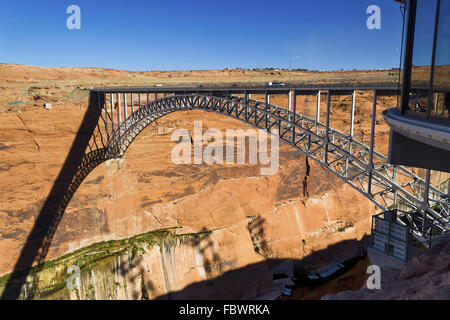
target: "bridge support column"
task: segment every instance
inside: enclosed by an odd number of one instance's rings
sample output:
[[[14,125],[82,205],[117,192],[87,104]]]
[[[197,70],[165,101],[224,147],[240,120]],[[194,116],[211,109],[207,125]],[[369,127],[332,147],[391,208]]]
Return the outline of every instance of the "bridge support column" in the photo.
[[[294,125],[292,127],[292,141],[295,146],[296,141],[295,140],[295,136],[296,132],[295,132],[296,114],[296,92],[294,89],[294,95],[293,93],[294,98],[293,103],[293,110],[292,121]]]
[[[133,93],[130,92],[130,99],[131,109],[131,113],[134,113],[134,106],[133,97]]]
[[[120,111],[121,113],[120,109],[121,111],[120,98],[119,93],[116,93],[117,106],[116,110],[117,108],[117,115],[118,123],[117,121],[118,127],[119,128],[120,128],[121,120],[121,116]]]
[[[431,171],[432,170],[428,169],[426,171],[426,177],[425,192],[423,202],[423,217],[422,230],[422,234],[425,235],[426,223],[426,217],[427,209],[429,206],[429,197],[430,181],[430,177]]]
[[[319,128],[317,124],[320,120],[320,106],[321,98],[321,94],[320,89],[317,94],[317,98],[316,115],[316,134],[318,134],[318,130]]]
[[[114,94],[110,93],[110,108],[111,124],[112,130],[114,133],[114,119],[113,115],[114,109],[113,104],[114,106],[113,101],[113,95]]]
[[[288,104],[288,110],[291,111],[292,111],[292,90],[289,91]]]
[[[355,105],[356,91],[353,91],[352,96],[351,114],[350,125],[350,132],[348,144],[349,144],[348,149],[349,153],[352,154],[352,148],[354,132],[354,123]],[[346,160],[345,177],[348,177],[348,171],[349,159],[347,158]]]
[[[354,123],[355,107],[356,91],[353,91],[352,98],[351,113],[350,130],[350,136],[353,140],[354,132]]]
[[[331,93],[329,89],[327,92],[327,106],[326,121],[326,125],[325,144],[325,150],[324,161],[326,165],[328,162],[328,150],[329,134],[329,130],[330,114],[330,110],[331,96],[330,98]]]
[[[266,90],[265,97],[265,110],[267,113],[269,109],[268,105],[269,107],[270,101],[270,94],[266,93],[268,92]],[[268,116],[266,112],[265,117],[265,128],[267,131],[268,125]]]
[[[244,94],[244,115],[246,122],[248,119],[248,108],[247,106],[250,94],[249,95],[246,91]]]
[[[393,209],[396,210],[397,208],[398,192],[397,188],[395,188],[394,193],[393,205]],[[396,166],[394,164],[393,171],[393,180],[395,184],[397,182],[396,178],[397,174]]]
[[[124,91],[123,95],[124,111],[124,122],[127,118],[127,105],[126,98],[126,94]]]
[[[375,130],[376,117],[376,113],[377,95],[378,93],[376,89],[374,89],[373,98],[372,116],[371,129],[370,152],[369,165],[368,172],[369,170],[368,189],[368,193],[371,194],[372,192],[372,183],[373,167],[374,169],[373,163],[373,159]]]

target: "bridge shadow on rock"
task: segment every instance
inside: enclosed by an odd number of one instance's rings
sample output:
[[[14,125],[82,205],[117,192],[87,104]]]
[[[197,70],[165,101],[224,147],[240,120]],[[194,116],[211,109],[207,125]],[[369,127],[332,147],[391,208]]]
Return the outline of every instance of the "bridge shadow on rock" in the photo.
[[[354,276],[350,276],[346,273],[355,265],[357,260],[366,256],[366,249],[370,238],[366,236],[359,240],[345,240],[329,246],[322,250],[313,252],[301,260],[287,259],[268,259],[236,269],[225,272],[221,276],[188,285],[184,289],[159,296],[154,300],[230,300],[263,299],[276,291],[276,275],[291,273],[297,279],[296,286],[303,287],[313,290],[317,286],[322,286],[321,291],[330,294],[346,290],[357,290],[361,288],[367,279],[367,274],[363,272]],[[315,283],[311,283],[306,276],[309,270],[323,269],[334,264],[343,262],[346,266],[339,273],[333,274],[328,278],[319,280]],[[342,281],[338,281],[338,286],[334,285],[326,289],[326,282],[342,277]]]
[[[146,277],[147,270],[143,266],[143,259],[141,255],[135,256],[128,260],[128,264],[119,264],[119,272],[121,276],[128,279],[127,283],[132,285],[128,290],[130,291],[132,300],[150,300],[149,296],[155,289],[154,285],[152,281]]]
[[[250,234],[251,239],[254,247],[254,251],[265,258],[270,258],[270,250],[265,239],[264,227],[266,220],[259,215],[257,216],[252,216],[247,218],[247,222],[248,224],[247,228]]]
[[[220,258],[218,254],[217,250],[212,237],[212,231],[207,229],[206,227],[203,227],[198,234],[196,234],[189,240],[188,245],[196,249],[200,255],[203,261],[204,270],[207,278],[213,277],[214,272],[222,272],[222,266],[220,263]]]
[[[103,118],[99,107],[100,101],[104,99],[104,94],[91,91],[88,107],[66,159],[39,213],[17,260],[13,270],[1,296],[1,300],[19,299],[25,288],[28,298],[33,298],[36,283],[25,283],[30,273],[36,274],[42,267],[59,224],[63,216],[66,207],[77,189],[84,179],[97,165],[106,160],[105,142],[99,129],[99,121]],[[95,133],[96,127],[100,135],[100,140],[97,141]]]

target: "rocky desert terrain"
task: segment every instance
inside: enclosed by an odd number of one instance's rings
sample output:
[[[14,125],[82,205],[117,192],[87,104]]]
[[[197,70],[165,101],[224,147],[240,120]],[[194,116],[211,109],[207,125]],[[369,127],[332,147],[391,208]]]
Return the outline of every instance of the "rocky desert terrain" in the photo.
[[[216,298],[242,299],[256,297],[278,289],[272,278],[272,269],[287,260],[293,260],[296,268],[317,269],[354,256],[366,246],[372,216],[377,210],[372,203],[336,177],[291,147],[280,144],[280,167],[277,175],[261,176],[259,164],[209,165],[174,165],[169,155],[175,144],[171,139],[172,132],[178,128],[193,130],[193,121],[202,120],[203,129],[216,128],[225,133],[226,129],[250,129],[236,120],[200,111],[187,111],[170,114],[152,124],[137,137],[122,159],[109,160],[93,170],[75,193],[58,227],[44,267],[39,273],[32,273],[27,280],[37,286],[32,298],[95,299]],[[395,83],[398,76],[394,71],[351,71],[329,72],[293,71],[291,76],[285,71],[263,70],[167,71],[135,72],[89,68],[46,68],[18,65],[0,64],[0,276],[0,292],[14,266],[23,245],[68,153],[88,104],[88,88],[111,86],[196,85],[257,84],[261,81],[287,81],[290,77],[297,85],[333,83],[362,84]],[[355,131],[359,140],[368,143],[372,98],[370,92],[357,91]],[[331,127],[348,132],[351,96],[333,97]],[[396,97],[381,97],[378,108],[376,148],[386,155],[389,131],[381,116],[381,112],[396,105]],[[82,271],[78,290],[69,290],[66,285],[68,266],[77,265]],[[298,97],[298,112],[311,116],[315,109],[315,97]],[[274,96],[271,103],[287,107],[287,97]],[[362,279],[366,276],[362,269],[355,277]],[[44,103],[53,104],[50,110],[43,107]],[[22,298],[29,298],[29,293],[23,291]]]

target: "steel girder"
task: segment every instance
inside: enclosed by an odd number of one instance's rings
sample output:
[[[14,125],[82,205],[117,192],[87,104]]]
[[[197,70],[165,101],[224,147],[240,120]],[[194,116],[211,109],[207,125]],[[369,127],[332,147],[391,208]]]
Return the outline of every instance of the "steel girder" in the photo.
[[[449,231],[449,198],[444,192],[432,186],[429,187],[429,201],[424,201],[424,191],[427,185],[424,180],[402,166],[394,166],[388,163],[387,157],[358,141],[354,137],[341,132],[311,118],[265,102],[229,95],[218,97],[194,93],[170,95],[141,105],[140,93],[135,93],[139,95],[139,104],[135,110],[124,119],[114,129],[112,99],[110,99],[110,109],[107,102],[101,106],[106,114],[105,119],[111,121],[106,134],[108,140],[105,149],[105,159],[122,157],[131,143],[142,130],[155,120],[165,115],[176,111],[196,109],[222,114],[236,119],[258,128],[279,136],[280,140],[291,145],[339,177],[369,199],[382,210],[388,210],[394,207],[410,213],[414,213],[414,218],[406,218],[411,222],[416,236],[427,237],[430,232],[443,233]],[[419,226],[420,219],[432,222],[432,226],[427,228]],[[124,93],[114,92],[111,96],[116,95],[118,102]]]

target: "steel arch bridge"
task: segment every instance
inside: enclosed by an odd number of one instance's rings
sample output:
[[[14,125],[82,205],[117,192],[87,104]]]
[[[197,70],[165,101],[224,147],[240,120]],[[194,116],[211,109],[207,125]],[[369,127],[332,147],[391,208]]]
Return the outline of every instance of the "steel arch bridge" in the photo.
[[[109,159],[122,157],[136,136],[151,123],[167,114],[177,111],[196,109],[228,116],[255,127],[279,136],[280,140],[294,147],[339,177],[369,199],[381,210],[396,208],[404,212],[403,222],[411,226],[414,234],[418,237],[426,239],[433,235],[447,232],[449,228],[449,195],[435,187],[402,166],[394,166],[388,163],[387,157],[374,150],[375,116],[372,116],[372,135],[369,147],[355,138],[353,126],[355,101],[355,89],[343,88],[320,89],[308,88],[289,90],[289,95],[315,95],[326,94],[327,100],[326,123],[321,123],[318,116],[314,119],[295,112],[295,98],[293,111],[269,103],[270,95],[286,93],[281,89],[277,91],[248,91],[265,94],[265,101],[258,101],[250,98],[247,91],[241,97],[233,93],[233,89],[211,90],[211,92],[182,90],[175,91],[158,99],[158,91],[153,91],[155,99],[150,102],[148,89],[111,89],[97,90],[104,127],[101,147],[96,146],[87,153],[79,167],[81,181],[98,164]],[[331,95],[353,95],[351,127],[349,135],[330,127]],[[398,94],[394,88],[373,88],[373,114],[376,114],[377,97]],[[142,95],[147,98],[144,105],[141,100]]]
[[[77,189],[92,170],[107,160],[122,157],[135,138],[150,124],[162,117],[173,112],[187,110],[201,110],[228,116],[278,136],[280,140],[294,147],[336,175],[370,200],[381,210],[397,209],[403,212],[399,220],[409,227],[412,235],[421,240],[428,239],[447,233],[450,228],[449,195],[403,167],[389,164],[387,157],[374,150],[377,98],[381,96],[395,96],[399,91],[395,88],[384,87],[372,88],[297,88],[288,90],[284,88],[250,88],[246,89],[228,88],[195,89],[189,88],[156,89],[152,88],[115,88],[91,90],[89,107],[77,136],[81,137],[82,143],[74,144],[71,150],[75,152],[74,161],[66,159],[69,174],[65,174],[67,182],[57,186],[58,181],[64,181],[61,173],[41,211],[45,217],[37,221],[25,245],[33,248],[20,256],[15,269],[24,264],[29,271],[33,262],[40,264],[44,262],[54,235],[66,208]],[[368,90],[373,92],[370,146],[355,139],[354,130],[355,99],[357,90]],[[331,99],[332,95],[352,95],[350,130],[349,135],[330,127],[330,117]],[[316,119],[296,113],[296,99],[297,95],[317,95]],[[288,94],[290,110],[271,104],[269,95]],[[320,95],[326,95],[326,123],[320,122]],[[44,225],[47,234],[40,236],[39,241],[33,240],[33,234],[42,231]],[[250,94],[265,95],[265,101],[252,100]],[[90,121],[85,121],[89,113],[95,114]],[[294,98],[291,107],[292,94]]]

